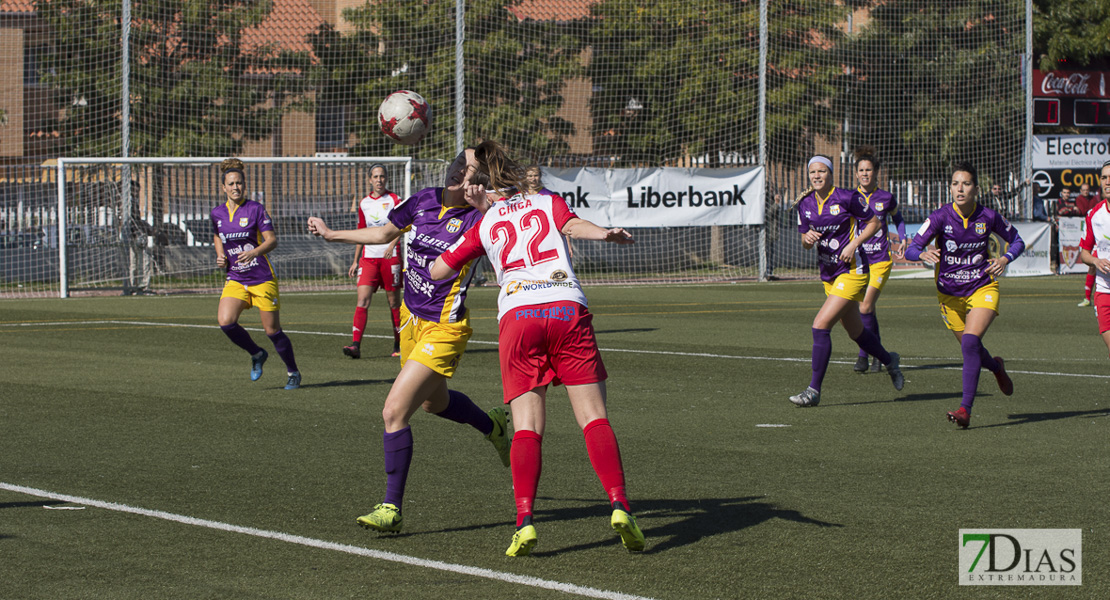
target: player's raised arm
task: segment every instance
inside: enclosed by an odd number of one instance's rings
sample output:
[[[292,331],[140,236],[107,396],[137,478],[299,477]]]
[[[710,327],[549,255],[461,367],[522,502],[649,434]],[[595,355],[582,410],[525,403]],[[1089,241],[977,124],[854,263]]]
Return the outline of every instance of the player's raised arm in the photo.
[[[622,228],[604,228],[584,219],[576,217],[567,221],[560,231],[574,239],[582,239],[604,241],[621,244],[631,244],[635,241],[630,233]]]
[[[309,232],[330,242],[338,242],[352,244],[386,244],[396,240],[403,232],[391,223],[382,226],[351,230],[333,230],[328,228],[324,220],[318,217],[310,217],[307,223]]]

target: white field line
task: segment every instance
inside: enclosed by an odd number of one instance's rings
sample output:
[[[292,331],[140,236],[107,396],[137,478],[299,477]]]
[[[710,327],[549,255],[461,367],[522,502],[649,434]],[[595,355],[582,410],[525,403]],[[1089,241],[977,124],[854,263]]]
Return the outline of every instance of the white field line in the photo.
[[[601,351],[608,352],[721,359],[728,360],[749,360],[787,362],[811,362],[809,357],[802,358],[730,355],[709,353],[679,352],[655,350],[643,350],[601,347]],[[211,325],[120,320],[99,320],[97,321],[75,321],[0,323],[0,327],[30,327],[76,325],[99,325],[108,324],[121,325],[218,329],[218,325]],[[1110,379],[1110,375],[1037,371],[1008,369],[1007,373],[1016,374],[1103,379]],[[284,331],[300,335],[314,335],[348,337],[349,333],[294,330],[285,329]],[[468,344],[497,346],[498,342],[471,339]],[[953,360],[952,357],[918,357],[923,360],[933,360],[940,361]],[[392,339],[392,336],[366,334],[362,337],[385,339]],[[934,367],[935,370],[962,370],[961,365],[952,367]],[[853,364],[854,361],[830,360],[831,364]],[[1046,361],[1050,359],[1019,359],[1023,361]],[[262,332],[262,328],[244,328],[250,331]],[[913,366],[903,362],[902,364],[912,370]]]
[[[114,511],[132,514],[227,532],[275,540],[319,549],[339,552],[413,566],[467,575],[538,588],[548,589],[575,595],[606,600],[652,600],[646,597],[604,590],[499,571],[426,559],[350,545],[337,543],[285,533],[235,525],[160,511],[140,508],[127,505],[56,493],[38,489],[0,482],[0,489],[36,497],[52,499]]]

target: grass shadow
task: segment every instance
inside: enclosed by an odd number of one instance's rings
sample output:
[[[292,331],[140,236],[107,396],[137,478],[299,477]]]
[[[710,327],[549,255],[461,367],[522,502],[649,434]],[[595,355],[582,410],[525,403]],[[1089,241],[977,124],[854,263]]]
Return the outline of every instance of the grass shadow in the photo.
[[[1068,411],[1037,413],[1027,413],[1011,414],[1007,416],[1011,421],[975,427],[971,427],[968,429],[978,429],[998,427],[1005,427],[1080,417],[1103,417],[1110,416],[1110,408],[1105,408],[1086,411]]]
[[[658,330],[658,328],[631,328],[627,329],[598,330],[594,333],[599,335],[604,334],[627,333],[640,333],[653,332]]]
[[[300,387],[303,389],[308,388],[348,387],[371,385],[392,385],[393,379],[382,380],[376,379],[370,379],[368,380],[360,379],[354,380],[340,380],[317,383],[302,383]]]
[[[958,392],[938,392],[936,393],[930,393],[910,394],[891,399],[855,402],[828,404],[827,407],[840,407],[864,405],[883,403],[898,403],[924,401],[961,399],[962,394]]]
[[[781,519],[819,527],[844,527],[840,524],[827,522],[807,516],[795,510],[782,508],[762,500],[763,495],[734,498],[655,499],[633,500],[633,509],[648,541],[644,553],[660,553],[696,543],[705,538],[740,531],[773,519]],[[612,509],[596,500],[571,500],[591,504],[586,508],[572,507],[536,511],[537,522],[591,518],[603,518],[607,521]],[[548,556],[621,544],[619,538],[615,536],[601,540],[533,553],[537,557]],[[666,520],[666,523],[652,524]]]
[[[0,504],[0,509],[35,507],[40,507],[69,504],[69,502],[57,500],[40,500],[37,501],[4,502]]]

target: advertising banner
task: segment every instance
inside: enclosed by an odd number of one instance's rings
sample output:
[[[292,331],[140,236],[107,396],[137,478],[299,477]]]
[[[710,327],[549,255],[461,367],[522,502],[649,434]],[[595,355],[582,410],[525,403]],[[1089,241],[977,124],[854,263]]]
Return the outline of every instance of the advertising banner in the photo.
[[[1059,245],[1058,272],[1062,274],[1067,273],[1086,273],[1088,269],[1087,265],[1079,261],[1080,243],[1085,232],[1086,219],[1082,217],[1060,217],[1058,229]]]
[[[763,223],[765,174],[761,167],[732,169],[662,168],[618,169],[586,168],[564,169],[543,169],[543,186],[561,195],[579,216],[604,227],[662,227],[730,225],[758,225]]]

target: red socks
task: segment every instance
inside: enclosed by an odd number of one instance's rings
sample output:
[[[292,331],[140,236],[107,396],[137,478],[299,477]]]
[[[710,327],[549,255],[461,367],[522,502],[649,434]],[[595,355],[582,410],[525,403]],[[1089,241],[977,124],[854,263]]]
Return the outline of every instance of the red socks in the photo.
[[[525,430],[520,430],[515,432],[510,452],[514,496],[517,508],[517,528],[522,527],[526,518],[531,518],[533,511],[533,506],[537,491],[542,465],[542,456],[541,452],[542,436],[533,431]]]
[[[592,465],[609,497],[610,503],[620,503],[627,512],[629,507],[625,491],[625,480],[621,457],[618,444],[608,419],[597,419],[587,424],[583,431],[590,460]]]
[[[364,307],[356,307],[353,320],[353,324],[352,341],[356,344],[360,343],[363,335],[367,320],[367,315],[368,309]]]

